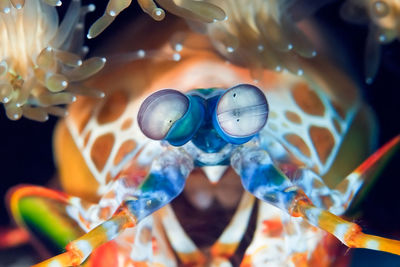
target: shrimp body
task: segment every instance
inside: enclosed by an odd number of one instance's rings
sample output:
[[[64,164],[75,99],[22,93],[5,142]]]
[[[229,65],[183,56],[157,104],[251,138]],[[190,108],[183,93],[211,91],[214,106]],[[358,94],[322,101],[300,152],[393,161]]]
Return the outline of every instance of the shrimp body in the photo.
[[[399,138],[394,139],[367,159],[374,145],[375,133],[373,117],[359,95],[357,84],[324,55],[300,61],[303,73],[260,69],[256,79],[245,63],[241,66],[231,62],[216,52],[208,38],[188,31],[179,23],[171,24],[167,31],[157,30],[141,44],[152,46],[151,50],[138,50],[125,55],[127,61],[115,56],[113,66],[91,81],[91,85],[105,92],[104,100],[82,97],[69,106],[69,116],[60,122],[54,136],[55,154],[63,193],[41,187],[27,186],[17,189],[11,194],[10,205],[16,221],[47,240],[62,253],[41,263],[36,266],[64,266],[84,264],[88,266],[232,266],[304,266],[311,265],[328,266],[336,260],[335,255],[340,248],[338,240],[349,247],[376,249],[400,255],[400,242],[361,233],[361,227],[342,218],[365,181],[375,174],[375,167],[383,162],[399,144]],[[39,218],[26,216],[27,212],[38,206],[45,207],[49,220],[43,224]],[[186,36],[178,49],[170,46],[170,38],[177,29]],[[208,226],[199,234],[189,228],[202,221]],[[63,235],[52,233],[52,228],[63,229]],[[228,221],[221,229],[221,221]]]

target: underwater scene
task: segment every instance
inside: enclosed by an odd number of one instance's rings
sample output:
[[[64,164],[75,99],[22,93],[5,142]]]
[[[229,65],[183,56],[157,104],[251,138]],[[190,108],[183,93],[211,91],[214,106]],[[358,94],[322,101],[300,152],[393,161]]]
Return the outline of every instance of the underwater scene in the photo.
[[[0,266],[34,266],[38,267],[83,266],[89,267],[200,266],[224,267],[305,266],[400,266],[400,207],[399,203],[400,143],[399,97],[400,71],[400,0],[62,0],[0,0],[0,128],[2,140],[0,158],[1,177],[0,198]]]

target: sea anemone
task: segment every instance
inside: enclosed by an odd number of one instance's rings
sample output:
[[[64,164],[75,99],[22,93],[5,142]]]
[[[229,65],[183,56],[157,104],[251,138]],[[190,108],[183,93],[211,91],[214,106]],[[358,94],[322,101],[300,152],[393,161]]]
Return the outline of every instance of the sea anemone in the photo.
[[[153,0],[137,0],[138,3],[144,12],[150,15],[154,19],[158,21],[163,20],[165,16],[165,11],[161,8],[168,10],[171,13],[184,18],[204,22],[212,22],[222,20],[226,17],[224,11],[218,6],[212,3],[203,1],[193,0],[159,0],[155,1],[163,8],[158,7]],[[105,13],[90,27],[89,32],[87,36],[89,39],[97,36],[112,23],[117,15],[131,4],[132,0],[109,0]]]
[[[348,0],[342,5],[341,14],[343,18],[350,22],[358,24],[369,24],[369,32],[365,52],[365,75],[367,83],[371,83],[377,73],[380,61],[380,44],[387,44],[397,39],[400,40],[400,0]]]
[[[206,32],[210,37],[216,49],[226,58],[235,63],[249,67],[253,71],[253,75],[257,76],[257,72],[265,68],[278,71],[286,69],[295,74],[302,75],[303,70],[299,61],[299,57],[308,58],[314,57],[317,54],[311,42],[308,38],[297,25],[292,16],[290,9],[295,1],[257,0],[230,0],[224,1],[212,0],[216,3],[223,9],[227,16],[224,20],[204,25],[206,28]]]
[[[94,9],[93,5],[81,7],[81,0],[72,0],[65,14],[63,21],[59,24],[58,14],[54,6],[61,5],[61,1],[47,0],[30,0],[25,2],[16,0],[0,1],[0,36],[0,100],[4,105],[8,119],[16,120],[23,116],[27,118],[39,121],[46,121],[49,114],[61,116],[66,115],[66,110],[59,105],[69,104],[75,100],[74,93],[93,94],[101,97],[101,93],[85,87],[79,83],[97,72],[104,66],[105,60],[97,56],[83,61],[81,57],[88,51],[83,46],[83,19],[86,14]]]
[[[294,15],[293,9],[301,9],[311,13],[330,0],[322,0],[317,3],[305,4],[301,1],[251,0],[210,0],[206,1],[182,0],[156,0],[159,5],[170,12],[187,20],[194,29],[209,36],[218,52],[230,61],[250,68],[255,79],[263,68],[267,68],[278,71],[286,69],[293,73],[303,75],[303,70],[298,58],[313,58],[317,53],[306,35],[298,28],[297,23],[298,16]],[[115,18],[120,12],[131,4],[131,0],[110,0],[103,16],[94,23],[89,30],[88,38],[93,38],[102,32]],[[164,10],[160,8],[151,0],[138,0],[139,6],[155,20],[162,20],[165,15]]]

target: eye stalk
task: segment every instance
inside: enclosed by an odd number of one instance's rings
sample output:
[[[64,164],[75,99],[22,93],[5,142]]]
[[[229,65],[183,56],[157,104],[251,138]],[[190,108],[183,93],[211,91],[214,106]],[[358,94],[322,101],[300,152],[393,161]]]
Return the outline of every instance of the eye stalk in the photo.
[[[140,108],[138,114],[138,120],[139,126],[144,135],[153,140],[166,140],[172,145],[177,146],[181,146],[190,140],[202,124],[204,116],[204,108],[200,102],[194,97],[186,95],[176,90],[168,89],[164,89],[154,93],[145,99]]]
[[[213,117],[213,123],[214,127],[224,140],[230,143],[237,144],[242,144],[248,141],[256,135],[265,125],[267,121],[269,109],[267,100],[263,92],[258,88],[249,84],[241,84],[227,90],[219,99],[216,105]]]

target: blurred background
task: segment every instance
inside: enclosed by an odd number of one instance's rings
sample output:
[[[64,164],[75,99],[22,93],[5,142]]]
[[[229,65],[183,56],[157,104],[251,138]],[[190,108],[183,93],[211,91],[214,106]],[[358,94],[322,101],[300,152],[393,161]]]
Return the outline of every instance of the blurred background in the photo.
[[[0,106],[0,198],[4,199],[5,194],[10,187],[19,184],[30,184],[45,185],[56,176],[52,152],[52,134],[58,118],[51,117],[47,123],[39,123],[24,119],[15,122],[7,119],[4,113],[4,109]],[[379,126],[379,147],[400,132],[400,42],[396,42],[382,47],[382,60],[376,80],[370,85],[363,84],[363,96],[375,112]],[[363,227],[365,232],[392,238],[400,239],[400,153],[397,154],[386,168],[366,198],[361,204],[362,216],[355,221]],[[316,15],[321,24],[324,24],[328,31],[342,42],[348,52],[349,60],[357,79],[362,80],[363,60],[363,54],[367,31],[367,26],[352,25],[342,20],[339,15],[340,0],[321,9]],[[132,6],[121,13],[110,27],[98,37],[93,40],[87,40],[87,45],[94,51],[113,38],[113,34],[127,23],[137,18],[142,13],[134,0]],[[389,254],[360,249],[352,251],[353,255],[352,266],[400,266],[400,257]],[[35,254],[30,246],[24,246],[19,249],[0,251],[0,266],[10,266],[11,262],[4,260],[6,255],[10,258],[15,258],[22,253]],[[87,25],[93,23],[103,12],[107,1],[96,1],[97,10],[87,16]],[[4,201],[0,202],[0,226],[11,225]],[[63,0],[64,4],[59,10],[62,17],[69,1]],[[29,260],[20,262],[13,266],[24,266],[28,264]],[[158,26],[163,27],[162,21]],[[146,19],[151,19],[144,15]],[[87,3],[91,1],[82,1]]]

